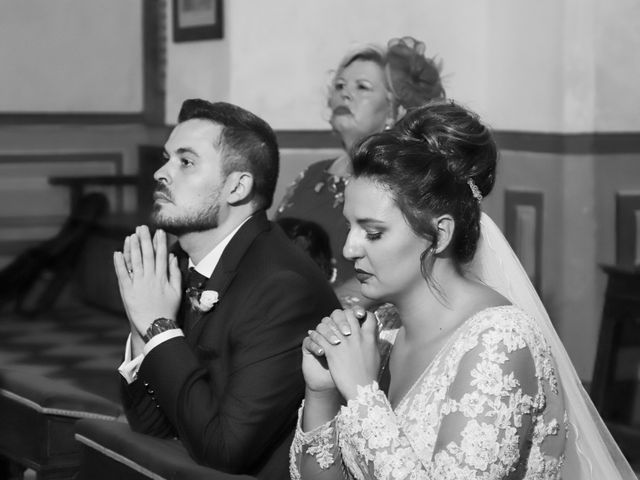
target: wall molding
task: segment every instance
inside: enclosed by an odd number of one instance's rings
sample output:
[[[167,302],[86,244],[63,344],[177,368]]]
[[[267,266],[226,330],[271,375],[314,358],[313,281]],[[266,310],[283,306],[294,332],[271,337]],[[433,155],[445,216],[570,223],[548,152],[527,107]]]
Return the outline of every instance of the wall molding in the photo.
[[[22,163],[26,162],[33,163],[62,162],[79,162],[87,160],[88,158],[94,161],[113,163],[117,174],[122,174],[123,170],[123,154],[119,151],[85,151],[81,152],[75,151],[67,153],[57,151],[54,153],[35,153],[31,152],[25,153],[0,153],[0,163]]]
[[[584,155],[595,154],[631,154],[640,153],[640,132],[583,133],[577,134],[522,132],[495,130],[494,134],[499,150],[539,153]],[[159,127],[158,118],[163,113],[159,110],[154,113],[101,112],[93,113],[57,113],[41,112],[25,113],[11,112],[0,113],[0,125],[70,125],[74,124],[95,125],[137,124],[149,127]],[[299,149],[324,149],[342,148],[339,137],[330,130],[275,130],[280,148]],[[174,125],[161,125],[169,131]]]
[[[276,132],[279,148],[302,149],[306,148],[313,149],[336,148],[341,148],[340,138],[330,130],[277,130]]]
[[[113,175],[122,175],[124,170],[124,162],[123,153],[119,151],[75,151],[67,153],[58,151],[54,153],[39,152],[19,153],[0,153],[0,165],[23,165],[27,163],[39,163],[43,164],[68,163],[72,164],[79,163],[89,160],[93,162],[103,163],[112,165],[114,171]],[[115,204],[110,207],[116,211],[120,211],[124,201],[122,187],[116,187],[116,191]],[[53,188],[61,188],[58,186],[50,185]],[[43,173],[42,177],[48,177]]]
[[[565,134],[561,133],[522,132],[512,131],[494,130],[496,142],[501,150],[508,150],[540,153],[571,154],[611,154],[640,153],[640,132],[602,132]]]
[[[59,125],[76,124],[85,125],[142,124],[146,121],[143,113],[133,112],[107,112],[73,113],[33,112],[28,113],[20,112],[2,112],[0,115],[0,125]]]
[[[584,155],[591,154],[613,154],[640,153],[640,132],[585,133],[577,134],[546,133],[536,132],[520,132],[500,130],[495,130],[494,133],[499,149],[504,150],[539,153]],[[341,148],[339,137],[329,130],[280,130],[276,132],[280,148]]]

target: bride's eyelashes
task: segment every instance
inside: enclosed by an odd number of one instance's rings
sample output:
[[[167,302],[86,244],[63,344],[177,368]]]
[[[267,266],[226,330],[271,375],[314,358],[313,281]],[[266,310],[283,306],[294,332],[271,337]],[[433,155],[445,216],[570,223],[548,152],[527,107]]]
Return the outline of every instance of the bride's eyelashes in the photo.
[[[367,232],[366,235],[367,240],[371,241],[375,241],[380,239],[382,235],[382,232]]]

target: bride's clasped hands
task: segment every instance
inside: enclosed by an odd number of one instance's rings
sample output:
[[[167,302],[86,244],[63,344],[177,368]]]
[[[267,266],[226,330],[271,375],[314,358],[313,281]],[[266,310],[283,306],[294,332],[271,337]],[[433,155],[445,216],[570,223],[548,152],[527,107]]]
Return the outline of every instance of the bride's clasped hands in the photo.
[[[303,342],[303,359],[302,368],[308,390],[318,393],[337,388],[343,398],[347,401],[357,395],[357,385],[364,386],[370,384],[376,379],[380,363],[380,357],[377,346],[377,321],[373,314],[360,308],[342,310],[335,310],[330,317],[324,317],[315,330],[311,330]]]

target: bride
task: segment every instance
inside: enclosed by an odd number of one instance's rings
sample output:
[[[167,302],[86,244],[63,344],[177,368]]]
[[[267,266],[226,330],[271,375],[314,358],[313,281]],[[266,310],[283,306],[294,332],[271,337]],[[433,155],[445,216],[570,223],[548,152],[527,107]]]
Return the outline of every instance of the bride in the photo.
[[[492,191],[496,167],[496,147],[488,129],[470,112],[452,102],[430,104],[410,112],[394,129],[369,137],[355,149],[353,163],[354,174],[345,191],[344,214],[351,228],[343,252],[353,262],[363,295],[375,301],[394,303],[399,317],[380,326],[372,314],[356,310],[338,310],[322,320],[303,342],[303,369],[307,389],[291,450],[291,478],[298,479],[636,479],[587,396],[537,295],[501,232],[480,209],[481,199]]]

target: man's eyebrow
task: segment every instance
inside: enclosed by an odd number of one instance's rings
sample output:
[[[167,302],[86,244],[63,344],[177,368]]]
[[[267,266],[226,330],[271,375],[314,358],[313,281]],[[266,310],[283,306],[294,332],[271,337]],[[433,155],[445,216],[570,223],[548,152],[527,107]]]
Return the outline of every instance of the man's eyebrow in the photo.
[[[181,154],[183,154],[188,153],[193,155],[198,156],[197,152],[194,150],[188,147],[181,147],[176,150],[176,153]]]

